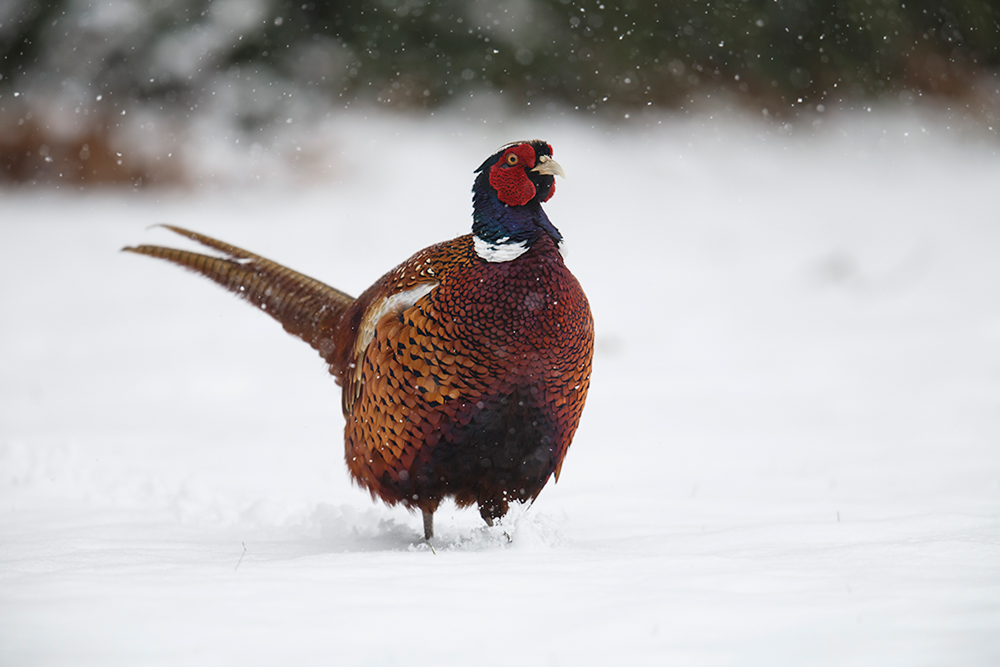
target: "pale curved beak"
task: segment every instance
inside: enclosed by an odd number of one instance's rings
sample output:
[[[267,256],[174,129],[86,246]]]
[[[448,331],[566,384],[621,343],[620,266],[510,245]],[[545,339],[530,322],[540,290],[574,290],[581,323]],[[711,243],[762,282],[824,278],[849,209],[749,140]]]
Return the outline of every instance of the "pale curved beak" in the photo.
[[[565,173],[560,165],[555,160],[550,157],[545,155],[538,156],[538,164],[531,171],[542,174],[551,175],[557,175],[563,178],[566,178]]]

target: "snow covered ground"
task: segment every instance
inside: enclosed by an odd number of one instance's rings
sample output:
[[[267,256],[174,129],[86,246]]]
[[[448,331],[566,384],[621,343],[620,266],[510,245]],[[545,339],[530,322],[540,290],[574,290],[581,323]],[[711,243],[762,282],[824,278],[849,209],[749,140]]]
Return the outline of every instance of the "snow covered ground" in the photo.
[[[911,115],[834,118],[816,133],[732,120],[633,120],[631,127],[593,127],[564,119],[422,120],[356,114],[328,129],[329,168],[298,186],[276,177],[255,186],[96,194],[0,190],[0,665],[997,665],[1000,657],[1000,162],[996,143]],[[496,529],[483,527],[475,510],[439,512],[433,550],[419,540],[420,518],[373,502],[350,484],[343,463],[339,391],[315,353],[270,320],[207,282],[165,264],[116,252],[124,244],[179,241],[150,224],[186,225],[263,254],[354,294],[418,248],[468,231],[472,171],[497,145],[534,135],[549,140],[569,176],[546,209],[567,239],[566,258],[589,294],[599,331],[592,391],[561,480]]]

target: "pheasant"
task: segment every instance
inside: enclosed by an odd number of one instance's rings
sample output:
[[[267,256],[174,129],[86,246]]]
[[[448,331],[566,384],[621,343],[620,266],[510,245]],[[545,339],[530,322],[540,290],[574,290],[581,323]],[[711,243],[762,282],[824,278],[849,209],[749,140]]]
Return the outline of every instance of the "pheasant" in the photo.
[[[319,352],[342,389],[346,465],[354,481],[384,502],[422,511],[425,539],[433,537],[433,514],[443,499],[451,497],[460,508],[476,504],[487,525],[506,515],[511,501],[533,502],[552,475],[557,479],[580,419],[590,383],[594,336],[593,321],[586,295],[560,255],[561,235],[540,206],[555,193],[555,175],[565,176],[548,143],[535,140],[505,145],[475,171],[472,233],[426,248],[387,273],[356,298],[253,253],[195,232],[173,226],[165,227],[217,252],[218,256],[152,245],[122,248],[126,251],[163,259],[205,276],[267,313]]]

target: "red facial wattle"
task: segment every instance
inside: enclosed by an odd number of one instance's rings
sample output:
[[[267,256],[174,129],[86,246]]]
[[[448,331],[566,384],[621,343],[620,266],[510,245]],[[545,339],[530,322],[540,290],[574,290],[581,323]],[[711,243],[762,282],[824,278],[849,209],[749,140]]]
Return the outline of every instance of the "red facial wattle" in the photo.
[[[529,144],[520,144],[511,147],[505,151],[496,164],[491,167],[489,175],[489,183],[496,190],[498,198],[504,203],[510,206],[521,206],[529,202],[536,195],[536,188],[526,174],[526,170],[535,167],[535,151]]]

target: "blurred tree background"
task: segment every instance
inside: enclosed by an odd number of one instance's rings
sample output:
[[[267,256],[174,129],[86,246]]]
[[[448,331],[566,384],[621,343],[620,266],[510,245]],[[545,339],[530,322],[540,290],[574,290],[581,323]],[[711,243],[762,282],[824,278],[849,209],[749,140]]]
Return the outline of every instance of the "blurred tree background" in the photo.
[[[1000,105],[1000,11],[995,0],[686,0],[647,2],[636,0],[503,0],[377,0],[373,2],[307,2],[283,0],[3,0],[0,4],[0,179],[21,182],[60,178],[62,182],[168,180],[180,178],[164,158],[189,124],[215,117],[249,138],[293,119],[300,123],[351,105],[384,106],[401,110],[446,107],[455,100],[490,90],[512,110],[554,110],[614,119],[642,109],[684,110],[721,103],[780,120],[863,104],[911,104],[938,99],[994,126]]]

